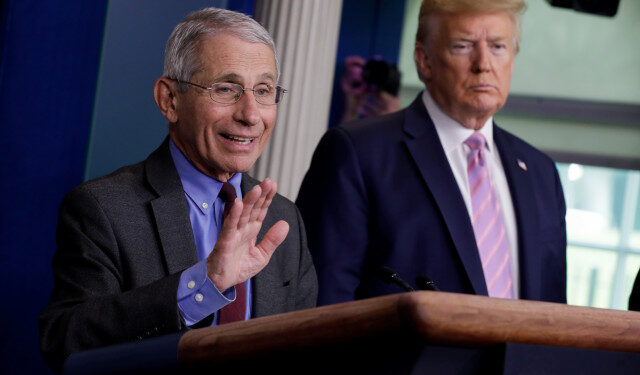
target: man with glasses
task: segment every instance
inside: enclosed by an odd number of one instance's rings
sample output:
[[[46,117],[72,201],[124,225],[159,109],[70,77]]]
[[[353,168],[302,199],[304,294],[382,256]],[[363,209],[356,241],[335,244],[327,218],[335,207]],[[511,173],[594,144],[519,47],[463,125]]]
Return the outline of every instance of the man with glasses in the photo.
[[[226,10],[207,8],[191,14],[175,28],[167,43],[163,76],[154,84],[154,97],[161,112],[169,121],[169,137],[144,162],[122,168],[107,176],[85,183],[68,193],[61,206],[58,228],[58,248],[53,261],[55,285],[50,302],[40,316],[41,347],[46,358],[55,369],[73,352],[176,332],[187,328],[225,323],[315,306],[317,283],[300,216],[293,203],[276,194],[276,183],[268,179],[260,183],[246,174],[263,150],[275,125],[277,108],[287,90],[277,85],[278,69],[273,40],[262,26],[247,16]]]

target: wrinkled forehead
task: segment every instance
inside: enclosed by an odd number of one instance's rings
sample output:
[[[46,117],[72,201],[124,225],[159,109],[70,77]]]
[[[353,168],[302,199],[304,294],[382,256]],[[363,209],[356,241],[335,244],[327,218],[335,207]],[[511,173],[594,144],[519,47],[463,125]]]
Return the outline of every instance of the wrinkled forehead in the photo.
[[[425,22],[427,33],[425,42],[429,44],[438,38],[470,38],[475,39],[480,38],[492,40],[510,39],[517,43],[517,33],[516,16],[510,14],[506,12],[495,12],[491,13],[439,13],[431,14],[423,18],[420,22]]]
[[[511,34],[513,27],[513,19],[506,13],[500,11],[495,13],[458,13],[436,14],[430,15],[427,20],[430,24],[430,31],[437,32],[441,32],[445,31],[450,33],[457,32],[469,34],[475,34],[483,30],[491,30],[495,32],[502,32],[506,31]]]
[[[247,41],[233,35],[224,34],[204,38],[199,42],[198,49],[199,68],[197,72],[202,72],[219,79],[225,78],[229,81],[235,82],[247,79],[269,79],[273,81],[277,80],[277,67],[273,50],[268,44],[259,42]]]

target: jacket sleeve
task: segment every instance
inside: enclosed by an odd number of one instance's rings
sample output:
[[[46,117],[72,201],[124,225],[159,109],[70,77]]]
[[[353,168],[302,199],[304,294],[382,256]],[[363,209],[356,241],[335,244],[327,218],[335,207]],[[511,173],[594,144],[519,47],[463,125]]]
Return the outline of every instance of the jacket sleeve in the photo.
[[[59,370],[67,357],[74,352],[176,332],[184,327],[177,308],[177,290],[180,274],[169,275],[147,285],[132,289],[127,287],[128,281],[120,259],[118,240],[109,219],[91,192],[81,186],[71,191],[63,200],[59,214],[57,234],[57,250],[53,258],[54,287],[48,304],[40,315],[39,324],[41,348],[43,355],[52,368]]]
[[[305,177],[296,202],[301,212],[307,231],[310,249],[318,276],[319,290],[318,305],[338,303],[355,299],[360,281],[369,242],[369,205],[364,181],[356,151],[350,137],[344,129],[337,127],[327,132],[320,142],[314,154],[310,168]]]

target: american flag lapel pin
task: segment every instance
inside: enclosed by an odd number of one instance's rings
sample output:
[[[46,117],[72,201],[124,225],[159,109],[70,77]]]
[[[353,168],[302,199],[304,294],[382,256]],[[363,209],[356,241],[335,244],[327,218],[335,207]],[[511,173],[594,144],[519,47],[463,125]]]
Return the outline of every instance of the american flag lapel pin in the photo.
[[[520,159],[517,159],[518,166],[522,169],[522,170],[527,171],[527,167],[525,162]]]

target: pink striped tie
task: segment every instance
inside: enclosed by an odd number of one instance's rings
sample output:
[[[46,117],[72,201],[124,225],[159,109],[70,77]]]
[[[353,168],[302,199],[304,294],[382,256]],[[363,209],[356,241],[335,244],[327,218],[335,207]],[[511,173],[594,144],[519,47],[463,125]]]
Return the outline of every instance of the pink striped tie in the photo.
[[[484,148],[486,143],[485,139],[481,133],[475,131],[465,142],[471,149],[468,159],[467,171],[472,205],[472,222],[489,295],[490,297],[513,298],[513,284],[510,267],[510,259],[509,244],[506,237],[506,233],[499,201],[492,187],[485,160]]]

